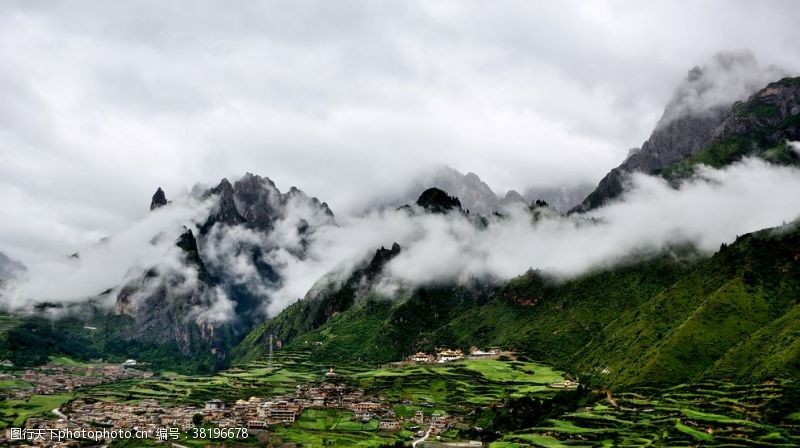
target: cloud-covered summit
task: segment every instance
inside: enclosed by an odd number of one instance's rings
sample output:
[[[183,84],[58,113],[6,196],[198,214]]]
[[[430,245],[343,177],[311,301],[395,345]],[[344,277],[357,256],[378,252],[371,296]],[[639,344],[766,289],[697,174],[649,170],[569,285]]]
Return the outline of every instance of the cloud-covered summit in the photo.
[[[719,115],[727,110],[734,102],[745,99],[769,83],[787,75],[783,70],[773,65],[761,67],[750,49],[717,53],[706,65],[692,67],[685,80],[676,89],[671,100],[667,105],[657,127],[662,127],[679,118],[686,116]]]

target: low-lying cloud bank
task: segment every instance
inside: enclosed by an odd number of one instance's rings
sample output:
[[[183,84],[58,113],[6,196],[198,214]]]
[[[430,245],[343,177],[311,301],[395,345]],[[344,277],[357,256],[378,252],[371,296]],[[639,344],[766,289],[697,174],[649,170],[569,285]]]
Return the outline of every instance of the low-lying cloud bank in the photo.
[[[9,284],[0,297],[0,305],[13,309],[25,307],[33,303],[50,302],[54,303],[79,302],[95,296],[106,290],[122,286],[130,279],[153,267],[161,271],[172,269],[187,270],[182,261],[180,249],[174,244],[179,235],[199,217],[208,213],[208,203],[185,197],[148,215],[112,237],[105,238],[74,253],[57,259],[25,260],[27,270]]]
[[[659,178],[638,174],[633,177],[631,191],[620,201],[582,216],[547,216],[535,222],[523,207],[513,207],[507,210],[507,218],[491,218],[488,228],[482,230],[458,214],[413,216],[392,211],[379,212],[342,222],[341,226],[322,229],[316,236],[310,257],[312,261],[293,266],[284,271],[287,286],[274,294],[268,309],[272,315],[304,294],[318,278],[344,260],[352,260],[380,246],[398,242],[404,250],[388,264],[389,282],[411,284],[442,280],[461,281],[474,276],[486,276],[505,279],[518,275],[530,268],[541,269],[558,276],[575,276],[592,269],[613,264],[634,251],[657,250],[671,244],[691,243],[709,254],[738,235],[791,221],[800,216],[800,196],[790,193],[800,190],[800,169],[770,165],[758,159],[747,159],[722,170],[701,168],[695,178],[675,189]]]
[[[800,212],[800,169],[770,165],[758,159],[748,159],[721,170],[701,167],[696,176],[676,190],[660,178],[634,174],[631,191],[619,201],[585,215],[567,217],[546,213],[536,221],[523,206],[510,206],[503,217],[490,217],[488,227],[475,226],[474,221],[455,212],[447,215],[415,214],[393,210],[377,211],[361,217],[338,217],[338,225],[322,225],[311,235],[305,251],[300,255],[288,230],[297,228],[276,223],[277,232],[259,236],[246,232],[238,236],[270,248],[261,259],[272,267],[281,280],[256,289],[264,298],[263,309],[272,316],[305,294],[318,279],[334,270],[344,273],[379,247],[398,242],[404,250],[387,265],[387,287],[438,281],[462,281],[472,277],[511,278],[533,267],[558,276],[572,276],[613,264],[632,252],[657,250],[672,244],[691,243],[707,253],[745,233],[795,220]],[[120,234],[81,251],[79,259],[66,258],[30,265],[24,277],[9,286],[1,298],[4,306],[13,308],[44,300],[68,302],[82,300],[105,289],[122,285],[130,276],[150,266],[173,265],[180,257],[173,243],[185,225],[191,225],[207,214],[207,205],[187,197],[159,210]],[[242,282],[255,275],[252,259],[238,258],[232,250],[219,254],[226,245],[219,242],[204,253],[214,254],[242,275]],[[224,304],[208,310],[217,322],[233,311],[229,296],[210,304]],[[296,223],[299,217],[290,214],[284,218],[287,223]]]

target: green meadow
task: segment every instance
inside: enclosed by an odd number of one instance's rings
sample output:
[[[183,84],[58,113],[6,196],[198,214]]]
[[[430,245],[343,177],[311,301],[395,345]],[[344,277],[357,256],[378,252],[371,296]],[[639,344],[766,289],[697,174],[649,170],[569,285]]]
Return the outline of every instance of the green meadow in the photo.
[[[585,409],[564,414],[539,426],[506,434],[491,447],[523,446],[555,447],[560,446],[670,446],[787,447],[800,445],[800,427],[793,419],[793,413],[771,414],[770,409],[780,409],[775,401],[786,400],[785,405],[797,407],[788,396],[796,386],[793,382],[778,382],[767,384],[736,384],[719,381],[706,381],[701,383],[687,384],[665,388],[640,388],[613,395],[614,403],[604,399]]]
[[[67,393],[55,395],[34,395],[26,400],[3,400],[0,404],[0,429],[12,427],[21,427],[29,417],[56,417],[50,412],[75,397]]]
[[[501,401],[505,398],[527,395],[548,396],[554,393],[553,389],[548,388],[546,384],[564,381],[563,373],[541,364],[527,361],[466,360],[449,363],[413,365],[402,367],[383,368],[355,374],[353,378],[356,385],[394,402],[409,400],[415,403],[422,402],[455,410],[490,404]]]

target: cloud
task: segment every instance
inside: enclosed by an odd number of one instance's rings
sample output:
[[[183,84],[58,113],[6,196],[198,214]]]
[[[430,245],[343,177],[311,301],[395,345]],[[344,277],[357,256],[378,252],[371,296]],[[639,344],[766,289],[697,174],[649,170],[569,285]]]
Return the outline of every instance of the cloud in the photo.
[[[208,295],[207,303],[204,303],[203,306],[195,306],[190,314],[189,318],[193,318],[198,324],[208,323],[213,324],[228,322],[235,316],[235,302],[229,298],[224,289],[220,287],[215,287]]]
[[[150,194],[160,185],[173,196],[197,182],[207,182],[249,171],[270,176],[281,185],[294,185],[329,202],[339,216],[364,207],[370,194],[398,191],[406,179],[431,166],[445,164],[464,172],[475,171],[497,191],[594,182],[623,159],[627,148],[641,144],[656,123],[673,90],[691,66],[703,63],[719,50],[750,48],[763,66],[776,65],[797,74],[800,36],[791,0],[769,3],[703,1],[687,7],[670,2],[517,2],[336,2],[313,1],[236,4],[215,1],[158,3],[144,0],[128,2],[4,2],[0,8],[0,64],[7,68],[0,77],[0,164],[0,250],[24,262],[71,252],[103,236],[115,234],[146,214]]]
[[[30,282],[20,286],[19,296],[69,301],[124,282],[129,268],[176,258],[170,238],[195,216],[194,205],[174,215],[147,214],[150,195],[160,185],[177,201],[192,185],[251,172],[268,175],[280,185],[294,185],[328,202],[343,225],[318,231],[305,257],[298,257],[295,221],[285,220],[279,244],[258,238],[257,243],[275,246],[268,259],[288,280],[278,285],[254,282],[253,266],[240,259],[229,260],[232,277],[269,296],[271,313],[300,296],[323,274],[398,239],[406,249],[391,266],[398,278],[484,273],[506,276],[531,264],[567,274],[612,257],[619,244],[611,226],[582,227],[568,220],[540,222],[536,238],[521,219],[496,224],[486,238],[505,250],[493,252],[463,223],[424,218],[417,221],[390,213],[351,217],[377,198],[404,189],[409,180],[435,165],[476,172],[497,191],[524,190],[595,182],[648,136],[688,67],[706,62],[720,50],[750,49],[762,67],[778,66],[793,74],[800,72],[800,35],[793,2],[702,1],[688,6],[667,2],[475,2],[314,2],[235,4],[217,1],[160,3],[145,0],[128,2],[4,2],[0,7],[0,64],[7,69],[0,76],[0,251],[30,267]],[[696,89],[680,105],[703,108],[745,93],[768,71],[736,71],[717,89]],[[683,223],[675,231],[708,242],[726,237]],[[642,181],[642,190],[670,198],[670,192]],[[149,241],[160,228],[170,234],[153,246]],[[726,61],[715,60],[704,74],[716,74]],[[605,208],[608,222],[623,221],[612,208]],[[441,253],[448,261],[438,265],[425,258]],[[254,237],[244,232],[225,236],[235,241]],[[574,239],[576,246],[559,246],[562,235]],[[473,259],[452,259],[463,248]],[[641,244],[649,237],[667,238],[661,233],[637,237]],[[80,260],[67,260],[64,255],[79,251]],[[107,235],[115,235],[106,245],[95,243]],[[223,259],[222,240],[215,252]]]
[[[769,83],[787,75],[776,66],[761,67],[750,50],[740,50],[719,53],[712,58],[711,62],[702,66],[697,66],[690,70],[687,78],[679,85],[657,126],[663,126],[683,115],[702,115],[721,107],[728,107],[736,101],[744,100]]]
[[[788,143],[793,151],[795,151],[799,156],[800,154],[800,142],[788,142]]]
[[[361,216],[341,217],[334,226],[326,215],[316,218],[305,202],[292,200],[267,234],[240,226],[216,226],[198,242],[205,265],[224,283],[198,291],[197,271],[185,265],[179,249],[173,244],[183,225],[203,221],[211,205],[195,201],[193,196],[175,198],[170,206],[161,208],[119,234],[81,250],[79,259],[64,257],[30,265],[23,278],[3,294],[5,306],[28,306],[32,301],[79,302],[102,291],[140,278],[143,272],[154,267],[161,275],[182,280],[168,283],[170,297],[195,294],[197,303],[189,318],[216,324],[236,318],[232,292],[236,287],[261,301],[260,311],[271,316],[302,297],[319,281],[334,282],[343,280],[358,262],[370,257],[378,247],[399,243],[403,251],[388,264],[379,290],[389,294],[399,287],[445,281],[461,282],[472,278],[509,279],[533,268],[566,278],[615,264],[633,253],[651,253],[675,244],[691,243],[707,254],[744,233],[789,222],[800,217],[800,197],[780,193],[800,190],[800,172],[797,168],[772,165],[758,159],[746,159],[721,170],[704,167],[676,190],[661,178],[635,173],[631,190],[618,201],[584,215],[561,216],[556,213],[542,213],[536,220],[522,205],[510,204],[502,217],[489,217],[489,226],[477,226],[474,219],[457,213],[444,215],[386,209]],[[148,283],[131,298],[132,306],[162,284]],[[301,220],[311,224],[301,237]]]
[[[378,247],[399,243],[403,251],[388,264],[387,291],[396,286],[441,281],[463,281],[475,277],[509,279],[533,267],[564,278],[579,275],[593,269],[613,265],[633,253],[651,253],[675,244],[691,243],[707,255],[718,249],[721,243],[733,241],[738,235],[792,221],[800,217],[800,197],[779,193],[800,190],[800,171],[795,168],[770,165],[758,159],[746,159],[725,169],[699,168],[697,176],[676,189],[660,178],[639,174],[634,175],[631,190],[621,200],[585,215],[564,217],[551,212],[533,223],[529,213],[520,206],[507,209],[507,218],[491,218],[488,228],[477,227],[468,219],[458,214],[440,215],[410,215],[404,212],[384,211],[346,220],[340,226],[325,228],[316,234],[309,251],[309,258],[282,271],[285,286],[271,295],[270,315],[303,296],[321,276],[330,271],[347,272],[357,260],[368,256]]]
[[[49,258],[35,259],[26,265],[27,270],[16,279],[10,282],[2,296],[2,303],[9,308],[25,307],[35,302],[79,302],[95,296],[108,289],[121,287],[130,280],[140,277],[144,271],[155,266],[162,272],[181,271],[187,279],[194,275],[191,270],[187,270],[181,259],[180,249],[175,246],[175,242],[184,229],[184,225],[189,225],[199,217],[208,213],[208,204],[185,198],[173,202],[170,207],[162,207],[114,235],[84,246],[72,256],[64,254]]]

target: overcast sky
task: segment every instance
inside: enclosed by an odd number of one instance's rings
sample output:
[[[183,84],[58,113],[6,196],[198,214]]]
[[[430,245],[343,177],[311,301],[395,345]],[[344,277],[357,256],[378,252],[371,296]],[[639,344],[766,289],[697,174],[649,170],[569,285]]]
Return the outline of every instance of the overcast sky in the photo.
[[[345,213],[367,200],[366,195],[399,187],[418,171],[439,163],[477,173],[497,191],[596,181],[649,135],[676,86],[692,66],[706,62],[717,51],[750,49],[764,67],[773,63],[790,73],[800,73],[800,17],[796,2],[707,1],[703,2],[510,2],[370,2],[329,1],[253,2],[69,2],[3,1],[0,12],[0,250],[22,259],[67,252],[120,230],[147,212],[150,195],[161,185],[172,198],[199,182],[210,183],[248,171],[271,177],[283,191],[294,185],[330,203],[335,213]]]

